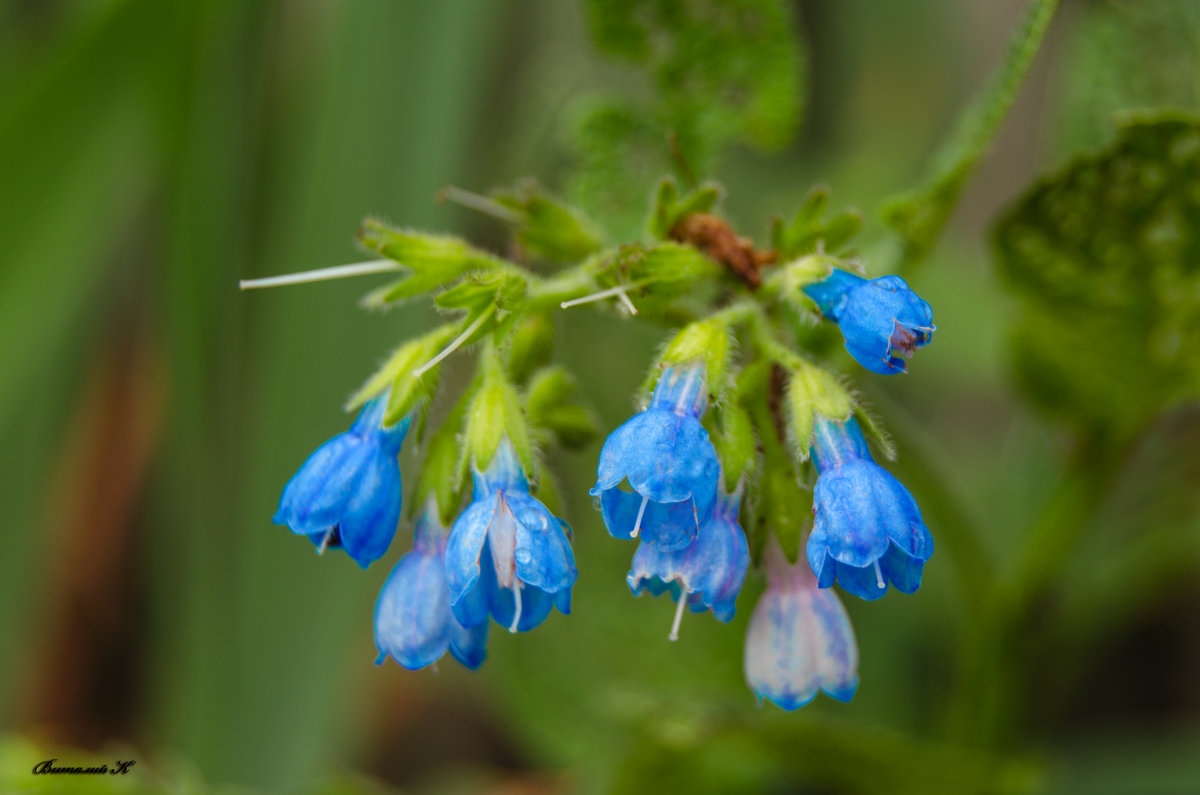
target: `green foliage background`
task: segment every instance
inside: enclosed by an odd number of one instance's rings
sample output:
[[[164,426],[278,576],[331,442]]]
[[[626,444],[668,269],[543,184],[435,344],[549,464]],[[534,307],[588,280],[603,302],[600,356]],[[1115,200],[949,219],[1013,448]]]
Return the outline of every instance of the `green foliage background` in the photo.
[[[961,4],[952,0],[801,2],[326,2],[4,0],[0,6],[0,418],[6,546],[0,576],[0,789],[59,791],[436,791],[1187,792],[1200,791],[1200,597],[1198,305],[1200,16],[1188,0]],[[913,489],[939,545],[920,592],[871,604],[848,602],[862,653],[860,692],[849,706],[821,699],[794,715],[757,705],[741,679],[741,636],[761,582],[749,581],[732,626],[688,617],[678,644],[664,642],[672,606],[629,596],[623,581],[632,548],[608,538],[586,496],[600,444],[547,461],[573,526],[580,569],[574,612],[520,638],[493,631],[488,664],[473,676],[446,662],[438,675],[371,666],[373,597],[407,539],[366,573],[341,557],[315,558],[310,547],[269,522],[280,488],[306,454],[347,423],[339,408],[377,362],[435,319],[416,305],[386,314],[359,310],[363,281],[238,294],[237,280],[361,259],[353,238],[364,216],[463,235],[501,255],[509,245],[497,224],[432,199],[448,183],[480,191],[531,174],[595,212],[616,240],[638,232],[658,175],[723,181],[723,212],[764,245],[772,216],[792,217],[816,182],[831,185],[832,202],[864,210],[859,249],[873,276],[900,268],[935,309],[939,335],[903,379],[867,379],[842,357],[897,441],[896,475]],[[652,330],[578,309],[565,319],[562,343],[603,428],[623,420],[658,339]],[[117,780],[34,780],[28,769],[52,755],[71,762],[136,757],[138,774]],[[707,15],[716,7],[732,21],[758,20],[758,38],[734,35]],[[461,385],[470,369],[459,364],[443,377]]]

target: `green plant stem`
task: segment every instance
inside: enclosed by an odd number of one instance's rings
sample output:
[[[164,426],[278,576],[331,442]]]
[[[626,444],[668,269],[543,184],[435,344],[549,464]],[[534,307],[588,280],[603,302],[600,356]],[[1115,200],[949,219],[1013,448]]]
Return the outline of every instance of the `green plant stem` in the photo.
[[[1028,643],[1027,628],[1035,618],[1035,608],[1050,592],[1061,567],[1091,523],[1140,434],[1132,433],[1120,438],[1094,430],[1085,434],[1069,460],[1062,480],[1027,531],[1008,568],[984,598],[980,615],[967,623],[961,639],[958,680],[948,714],[950,735],[983,745],[1005,744],[1016,726]]]

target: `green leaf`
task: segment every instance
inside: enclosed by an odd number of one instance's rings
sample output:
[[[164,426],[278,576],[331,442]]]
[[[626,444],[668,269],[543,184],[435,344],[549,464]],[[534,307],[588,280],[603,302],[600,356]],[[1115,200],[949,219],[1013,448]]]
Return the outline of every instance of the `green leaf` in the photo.
[[[1169,405],[1200,397],[1200,360],[1190,352],[1200,349],[1200,117],[1165,112],[1127,117],[1113,146],[1080,159],[1034,185],[999,219],[993,235],[1000,270],[1026,306],[1015,339],[1014,357],[1023,389],[1044,408],[1082,422],[1140,422]]]
[[[459,238],[393,228],[378,219],[364,220],[358,237],[364,247],[400,264],[409,273],[405,278],[370,293],[363,301],[367,306],[383,306],[433,290],[471,271],[484,271],[509,266],[504,260],[475,248]]]
[[[604,238],[602,230],[582,212],[545,191],[533,180],[524,180],[511,190],[500,189],[491,192],[490,196],[498,204],[516,213],[515,233],[519,246],[530,256],[555,262],[566,263],[581,261],[603,247]]]
[[[920,263],[934,246],[952,211],[967,180],[986,151],[1011,106],[1037,52],[1058,4],[1058,0],[1033,0],[1011,44],[1004,61],[988,88],[961,116],[955,129],[934,160],[928,177],[920,187],[887,200],[883,209],[883,221],[900,235],[903,246],[901,267],[910,267]]]

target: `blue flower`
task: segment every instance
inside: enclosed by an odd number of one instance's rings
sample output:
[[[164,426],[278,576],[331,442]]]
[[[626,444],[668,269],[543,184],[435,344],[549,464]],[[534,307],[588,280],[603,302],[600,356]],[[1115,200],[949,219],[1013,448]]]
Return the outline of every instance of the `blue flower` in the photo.
[[[564,615],[570,612],[571,589],[578,575],[569,539],[570,528],[529,493],[529,485],[510,442],[504,438],[486,472],[475,471],[473,501],[454,522],[447,545],[446,564],[451,609],[461,625],[474,626],[486,621],[489,614],[512,632],[527,631],[539,625],[556,605]]]
[[[322,552],[327,548],[342,548],[364,569],[386,552],[396,531],[401,511],[401,484],[398,454],[411,423],[408,417],[388,429],[381,425],[388,397],[382,396],[366,404],[350,429],[326,442],[309,457],[285,487],[272,522],[290,527],[295,533],[307,536]]]
[[[711,518],[700,530],[696,540],[689,546],[679,550],[665,550],[656,544],[643,540],[636,551],[627,581],[634,594],[639,595],[645,590],[656,596],[668,591],[679,605],[670,639],[675,640],[684,604],[697,613],[710,609],[718,620],[728,623],[734,616],[736,599],[746,576],[750,558],[747,540],[738,522],[740,494],[719,496]]]
[[[905,360],[892,354],[897,351],[910,358],[915,350],[929,343],[936,328],[932,322],[932,311],[929,305],[912,291],[901,277],[891,275],[869,280],[835,268],[826,280],[804,287],[805,293],[816,302],[824,316],[838,323],[845,340],[845,347],[860,364],[872,372],[889,374],[906,371]]]
[[[712,512],[716,499],[720,469],[710,437],[699,421],[707,401],[704,364],[700,362],[666,369],[661,375],[649,407],[627,421],[609,435],[601,451],[597,483],[589,494],[599,498],[604,522],[611,535],[624,539],[640,536],[664,550],[680,549],[691,544]],[[625,491],[618,487],[626,479],[633,491]]]
[[[813,701],[819,689],[838,701],[850,701],[857,689],[858,650],[848,615],[834,591],[819,589],[813,575],[802,562],[795,565],[787,564],[777,542],[771,540],[766,551],[768,586],[752,614],[746,636],[744,667],[747,682],[756,694],[791,712]]]
[[[455,658],[467,668],[476,669],[485,661],[488,626],[485,620],[473,627],[463,627],[452,614],[445,566],[446,532],[437,519],[437,507],[433,502],[416,522],[414,549],[402,557],[389,575],[377,600],[374,617],[375,641],[379,655],[376,663],[381,665],[388,655],[410,671],[423,668],[439,660],[448,649]]]
[[[857,422],[852,418],[842,425],[816,414],[814,423],[812,453],[819,474],[814,492],[815,523],[807,547],[807,557],[822,589],[831,586],[835,580],[851,593],[868,600],[879,598],[886,592],[888,583],[907,594],[919,589],[924,565],[933,553],[933,539],[912,496],[902,484],[873,461]]]

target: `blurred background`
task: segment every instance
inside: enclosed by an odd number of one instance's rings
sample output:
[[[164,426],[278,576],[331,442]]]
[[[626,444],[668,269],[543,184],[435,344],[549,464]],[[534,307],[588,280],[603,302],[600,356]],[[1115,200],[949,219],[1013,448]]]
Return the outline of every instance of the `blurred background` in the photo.
[[[580,1],[0,0],[0,432],[5,548],[0,560],[0,789],[6,791],[371,792],[1200,792],[1200,412],[1188,340],[1200,340],[1199,246],[1170,259],[1134,258],[1115,291],[1172,273],[1190,274],[1171,318],[1182,387],[1149,392],[1144,326],[1063,326],[1004,257],[1002,217],[1038,177],[1115,140],[1114,113],[1133,108],[1200,109],[1200,14],[1191,0],[1063,1],[989,153],[979,162],[931,255],[904,273],[935,309],[939,335],[903,378],[869,379],[842,358],[900,444],[894,473],[912,489],[940,546],[918,594],[868,603],[846,599],[861,647],[860,691],[848,706],[821,698],[793,715],[756,702],[741,675],[744,628],[762,579],[752,575],[731,626],[688,615],[679,643],[666,643],[673,605],[628,594],[624,579],[633,547],[609,538],[587,496],[600,444],[554,458],[581,569],[574,612],[519,638],[493,631],[486,666],[472,675],[446,658],[437,674],[374,666],[371,616],[378,587],[409,541],[403,528],[387,557],[364,573],[345,556],[324,556],[270,521],[283,484],[315,446],[347,426],[340,404],[391,348],[433,320],[419,302],[383,315],[356,307],[371,279],[239,294],[237,280],[358,261],[354,235],[363,216],[459,235],[503,252],[506,234],[494,221],[434,200],[445,184],[481,191],[526,175],[570,194],[589,160],[577,133],[596,97],[651,96],[636,67],[597,48]],[[934,152],[1001,64],[1027,9],[1022,2],[806,0],[783,4],[785,32],[801,49],[796,125],[767,152],[732,140],[703,164],[728,189],[724,210],[742,233],[764,241],[770,216],[795,212],[812,184],[829,184],[834,204],[864,211],[863,255],[873,276],[890,271],[902,257],[880,213],[886,199],[924,182]],[[580,308],[562,325],[562,352],[606,429],[623,421],[662,332]],[[47,760],[137,759],[127,777],[31,777],[31,766]],[[642,212],[656,171],[628,203]],[[1180,233],[1195,243],[1200,214],[1189,214]],[[460,362],[447,378],[462,383],[470,367]]]

